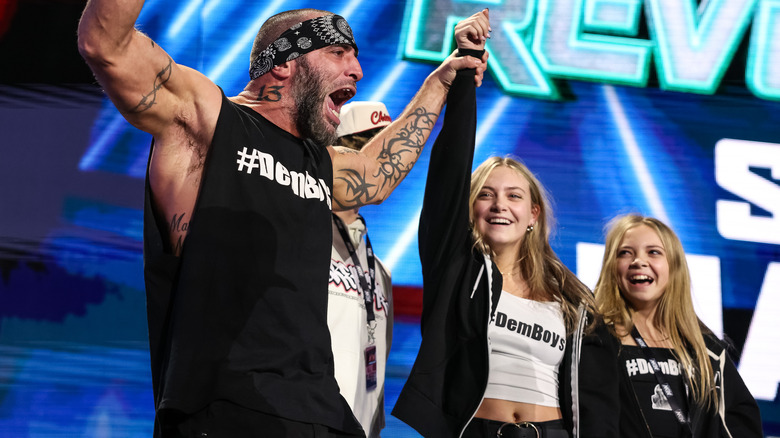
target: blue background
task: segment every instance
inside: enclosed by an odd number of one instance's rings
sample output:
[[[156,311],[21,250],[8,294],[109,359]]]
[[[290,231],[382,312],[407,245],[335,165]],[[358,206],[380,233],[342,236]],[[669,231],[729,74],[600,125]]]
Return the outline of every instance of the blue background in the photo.
[[[153,420],[142,272],[141,240],[143,181],[150,136],[129,126],[100,92],[75,49],[75,29],[84,1],[16,1],[0,11],[0,308],[0,437],[149,437]],[[635,211],[664,217],[680,236],[687,252],[720,257],[724,332],[742,347],[769,262],[780,262],[780,246],[723,239],[717,231],[715,204],[718,199],[738,199],[715,184],[714,145],[722,137],[778,143],[779,104],[755,98],[730,74],[717,94],[709,96],[569,81],[570,99],[556,102],[507,96],[489,76],[478,92],[479,112],[477,163],[494,154],[521,156],[554,196],[558,230],[552,243],[567,266],[575,270],[577,242],[601,243],[603,223],[616,214]],[[157,0],[147,2],[137,24],[179,62],[206,73],[231,96],[246,85],[249,49],[259,25],[271,14],[291,8],[318,7],[346,16],[356,34],[364,76],[354,100],[381,100],[393,117],[400,113],[434,65],[400,58],[405,2],[396,0],[372,3],[328,1],[242,2],[234,0],[193,1],[174,4]],[[404,183],[385,204],[363,208],[377,255],[390,265],[396,286],[420,287],[421,282],[415,231],[429,157],[427,149]],[[417,315],[398,315],[388,374],[387,402],[388,424],[384,436],[414,436],[410,429],[388,414],[420,345]],[[663,209],[653,205],[639,180],[618,121],[624,113]],[[780,433],[777,401],[760,401],[767,433]],[[757,174],[777,185],[766,169],[754,169]],[[755,215],[770,215],[755,207]]]

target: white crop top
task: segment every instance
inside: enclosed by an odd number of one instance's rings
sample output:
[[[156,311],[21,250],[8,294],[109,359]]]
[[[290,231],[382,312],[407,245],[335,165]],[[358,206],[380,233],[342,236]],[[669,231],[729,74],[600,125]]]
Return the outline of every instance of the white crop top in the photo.
[[[496,311],[495,318],[489,327],[489,338],[492,349],[489,359],[490,366],[487,388],[484,397],[555,407],[559,407],[558,392],[558,368],[563,358],[566,342],[566,332],[560,302],[542,302],[525,299],[502,291]]]

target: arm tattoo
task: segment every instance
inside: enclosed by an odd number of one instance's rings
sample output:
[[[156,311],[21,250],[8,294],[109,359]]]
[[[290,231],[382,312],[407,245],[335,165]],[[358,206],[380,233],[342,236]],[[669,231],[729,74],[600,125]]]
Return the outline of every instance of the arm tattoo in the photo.
[[[388,187],[392,190],[410,171],[418,159],[426,140],[436,121],[438,114],[429,112],[422,108],[416,108],[406,119],[406,125],[399,130],[394,137],[385,142],[378,157],[379,167],[376,173],[367,178],[365,172],[361,173],[353,169],[341,169],[338,179],[345,182],[347,187],[347,198],[336,204],[343,208],[350,208],[356,205],[363,205],[368,204],[377,199],[377,195]]]
[[[143,96],[137,105],[131,109],[131,112],[143,112],[151,108],[155,104],[157,91],[161,89],[164,84],[169,80],[172,73],[173,60],[169,57],[168,60],[168,65],[163,68],[155,77],[153,86],[151,92]]]
[[[346,199],[340,200],[334,198],[335,203],[342,208],[351,208],[357,205],[364,205],[369,203],[369,201],[375,198],[377,191],[374,184],[369,183],[366,178],[365,173],[362,174],[354,169],[344,169],[340,172],[346,175],[338,177],[339,180],[345,181],[347,188]]]
[[[175,238],[175,242],[172,249],[173,254],[179,255],[185,238],[189,228],[189,221],[182,221],[187,213],[183,212],[179,214],[174,213],[169,224],[169,231],[171,238]]]
[[[172,252],[173,255],[180,256],[181,254],[182,249],[183,245],[184,235],[180,235],[177,239],[175,244],[173,245]]]

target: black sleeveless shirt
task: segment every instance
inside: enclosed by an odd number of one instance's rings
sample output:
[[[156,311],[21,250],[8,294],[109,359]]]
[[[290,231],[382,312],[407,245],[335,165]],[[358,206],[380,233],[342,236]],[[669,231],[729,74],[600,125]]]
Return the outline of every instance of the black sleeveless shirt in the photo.
[[[230,102],[223,94],[222,105],[199,193],[180,258],[164,252],[166,218],[154,217],[147,175],[144,238],[145,272],[155,405],[158,411],[170,409],[192,414],[214,400],[227,400],[248,408],[298,421],[321,424],[343,431],[359,433],[361,429],[339,392],[334,376],[330,338],[327,326],[327,285],[332,236],[331,217],[332,164],[328,152],[310,141],[304,141],[277,127],[249,108]]]

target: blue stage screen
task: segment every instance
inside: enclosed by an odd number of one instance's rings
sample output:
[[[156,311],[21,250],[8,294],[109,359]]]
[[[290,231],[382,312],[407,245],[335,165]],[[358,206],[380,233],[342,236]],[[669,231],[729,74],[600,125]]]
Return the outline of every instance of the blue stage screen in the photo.
[[[146,2],[137,24],[178,62],[202,71],[229,95],[238,94],[248,82],[249,51],[257,29],[267,17],[283,10],[308,7],[324,8],[347,18],[355,32],[364,77],[353,100],[382,100],[393,117],[398,116],[426,77],[451,50],[451,30],[457,19],[489,6],[493,33],[488,45],[491,68],[479,90],[476,165],[491,155],[512,155],[523,160],[553,195],[557,229],[552,242],[563,262],[593,287],[601,264],[604,224],[616,214],[636,212],[660,218],[678,233],[689,259],[697,311],[708,327],[734,341],[741,374],[761,406],[767,434],[780,433],[778,393],[780,349],[780,184],[780,1],[737,0],[700,2],[689,0],[512,0],[504,2],[393,0],[384,2],[328,1],[245,2],[234,0],[167,2],[153,0]],[[149,436],[153,420],[141,254],[143,186],[151,136],[130,126],[100,92],[75,50],[75,28],[82,5],[67,1],[27,2],[20,0],[0,4],[0,205],[0,436]],[[376,253],[392,271],[394,285],[413,289],[422,287],[416,233],[431,146],[431,140],[413,170],[386,203],[362,208]],[[416,354],[419,331],[413,314],[399,319],[388,370],[388,436],[415,436],[389,412]],[[35,38],[31,23],[50,24],[55,36]]]

